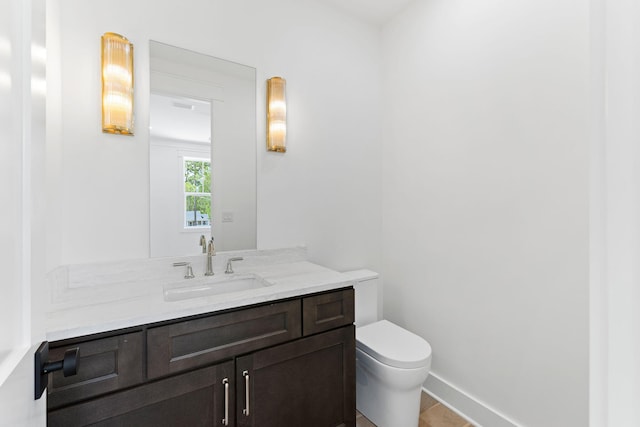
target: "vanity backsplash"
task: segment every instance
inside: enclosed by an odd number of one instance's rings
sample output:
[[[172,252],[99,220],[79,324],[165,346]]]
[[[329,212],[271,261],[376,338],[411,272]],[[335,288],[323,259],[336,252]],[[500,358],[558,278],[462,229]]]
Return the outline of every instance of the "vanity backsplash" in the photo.
[[[64,265],[55,269],[48,274],[48,281],[51,288],[62,291],[77,288],[118,285],[138,286],[151,282],[155,284],[165,281],[179,279],[184,276],[184,268],[172,266],[174,263],[185,262],[190,263],[196,277],[203,275],[206,268],[206,253],[190,256],[138,259],[98,263]],[[241,264],[237,264],[239,272],[244,268],[302,261],[307,261],[307,251],[305,247],[292,248],[265,250],[249,250],[222,252],[216,254],[213,259],[214,265],[214,273],[223,272],[228,258],[233,257],[243,257]],[[61,295],[53,293],[52,303],[58,302],[56,297]]]

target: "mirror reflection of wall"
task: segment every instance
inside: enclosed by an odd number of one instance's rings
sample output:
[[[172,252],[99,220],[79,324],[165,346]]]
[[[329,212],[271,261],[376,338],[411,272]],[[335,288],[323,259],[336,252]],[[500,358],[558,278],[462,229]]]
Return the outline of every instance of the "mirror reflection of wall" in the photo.
[[[211,234],[211,102],[176,96],[169,96],[151,92],[150,101],[150,252],[152,257],[194,253],[195,249],[193,232],[205,235]]]
[[[256,249],[256,199],[255,82],[255,69],[197,53],[151,41],[150,50],[150,251],[151,257],[188,255],[200,253],[200,235],[214,236],[217,250]]]

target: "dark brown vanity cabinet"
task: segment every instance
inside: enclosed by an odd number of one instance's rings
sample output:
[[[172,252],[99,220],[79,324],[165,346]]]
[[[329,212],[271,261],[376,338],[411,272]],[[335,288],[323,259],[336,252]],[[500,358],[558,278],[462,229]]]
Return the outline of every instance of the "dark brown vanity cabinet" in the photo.
[[[76,376],[65,378],[61,375],[50,376],[48,389],[48,426],[81,426],[86,425],[115,426],[311,426],[355,426],[355,330],[353,324],[353,289],[349,288],[261,305],[143,326],[125,331],[51,343],[51,354],[56,356],[71,347],[80,347],[80,367]]]

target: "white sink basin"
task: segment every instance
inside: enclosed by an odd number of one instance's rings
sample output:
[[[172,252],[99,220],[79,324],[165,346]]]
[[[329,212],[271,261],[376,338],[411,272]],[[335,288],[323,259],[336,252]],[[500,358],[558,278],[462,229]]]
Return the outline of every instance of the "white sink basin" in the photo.
[[[272,285],[260,277],[253,274],[244,274],[229,276],[217,276],[187,280],[164,286],[164,301],[176,301],[200,297],[232,293],[248,290],[262,288]]]

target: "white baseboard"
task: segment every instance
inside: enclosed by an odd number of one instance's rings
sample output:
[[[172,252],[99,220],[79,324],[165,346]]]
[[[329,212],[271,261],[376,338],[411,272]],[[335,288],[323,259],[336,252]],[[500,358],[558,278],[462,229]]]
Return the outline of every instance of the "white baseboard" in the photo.
[[[423,385],[424,391],[432,396],[444,405],[472,423],[475,427],[517,427],[520,425],[515,422],[462,391],[453,386],[431,372]]]

